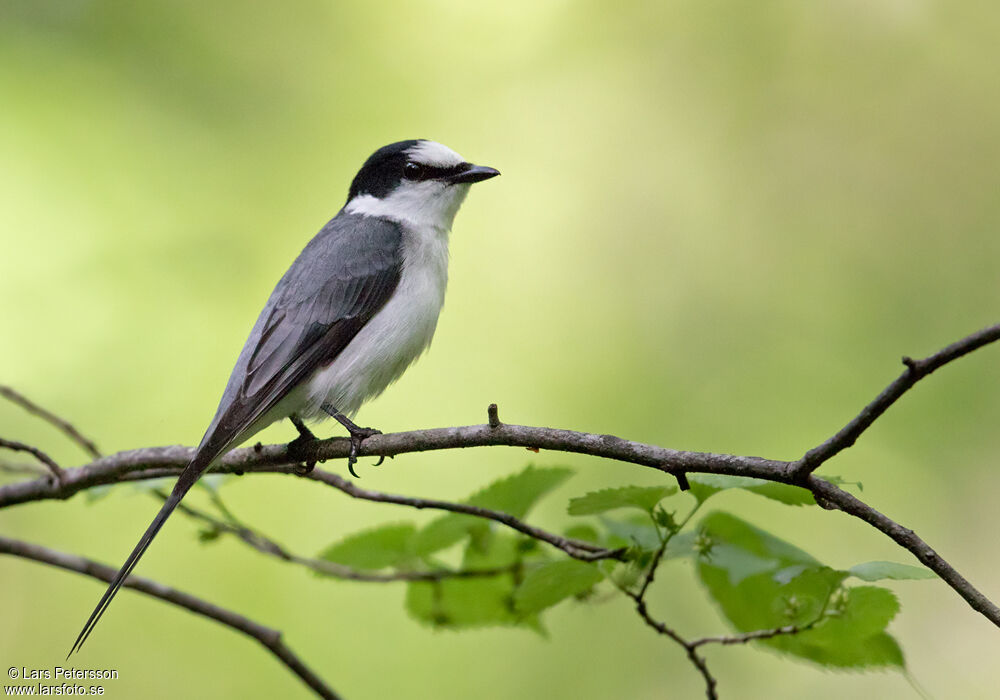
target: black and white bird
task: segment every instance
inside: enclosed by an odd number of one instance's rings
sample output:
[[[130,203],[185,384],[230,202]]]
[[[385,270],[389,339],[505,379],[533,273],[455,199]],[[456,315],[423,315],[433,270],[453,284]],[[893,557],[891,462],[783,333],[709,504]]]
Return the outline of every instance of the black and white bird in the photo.
[[[179,478],[170,495],[109,586],[80,633],[69,654],[78,651],[163,524],[195,482],[221,455],[279,419],[290,418],[304,440],[313,438],[304,422],[330,415],[347,428],[351,437],[351,472],[360,442],[379,431],[358,427],[351,420],[363,403],[389,387],[430,344],[443,303],[447,279],[448,237],[453,220],[471,184],[500,175],[492,168],[471,164],[449,148],[429,140],[407,140],[387,145],[370,156],[352,182],[345,207],[311,240],[277,284],[253,328],[236,363],[216,413],[192,459]]]

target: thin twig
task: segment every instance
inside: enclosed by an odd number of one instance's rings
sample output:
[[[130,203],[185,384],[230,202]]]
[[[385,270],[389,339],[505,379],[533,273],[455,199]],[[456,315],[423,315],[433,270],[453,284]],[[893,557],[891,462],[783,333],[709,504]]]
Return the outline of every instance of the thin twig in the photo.
[[[599,457],[640,464],[667,472],[665,454],[683,471],[750,476],[789,484],[788,462],[751,457],[682,452],[607,436],[525,426],[503,424],[495,429],[484,425],[418,431],[373,436],[362,443],[362,451],[374,449],[368,443],[381,439],[379,448],[387,454],[497,444],[529,445],[534,441],[548,449],[587,453]],[[66,470],[63,484],[53,484],[47,477],[0,486],[0,508],[18,504],[50,499],[64,499],[89,488],[123,482],[177,476],[190,460],[194,448],[175,446],[163,448],[144,448],[110,455],[82,467]],[[1000,609],[960,575],[941,557],[926,558],[924,553],[931,548],[915,534],[820,477],[811,474],[805,486],[824,502],[869,523],[901,544],[944,580],[976,610],[1000,627]],[[214,471],[225,473],[278,473],[298,476],[298,463],[288,458],[285,444],[233,450],[221,459]],[[348,440],[338,439],[319,442],[319,449],[327,458],[346,457],[349,451]],[[306,477],[336,486],[347,481],[338,477],[327,482],[327,472],[317,468]],[[475,511],[469,506],[436,502],[437,506],[460,512]],[[430,500],[414,499],[403,504],[415,507],[433,507]],[[897,536],[901,529],[910,534],[904,538]]]
[[[61,431],[84,450],[89,456],[95,459],[100,457],[101,453],[94,442],[86,437],[69,422],[34,403],[23,395],[10,387],[0,384],[0,396],[18,405],[28,412],[41,418]]]
[[[676,527],[673,531],[668,532],[666,536],[661,538],[661,543],[655,553],[642,585],[637,595],[639,601],[644,600],[645,595],[655,578],[656,571],[663,557],[670,542],[676,534],[682,530],[698,511],[703,501],[697,501],[689,513]],[[654,527],[657,527],[654,519]]]
[[[1000,339],[1000,323],[980,330],[924,359],[916,360],[904,356],[902,362],[907,368],[854,418],[832,437],[820,445],[811,449],[789,467],[789,471],[794,480],[801,481],[840,451],[852,446],[864,431],[918,381],[946,364],[990,343]]]
[[[350,481],[338,475],[319,469],[314,469],[306,477],[331,486],[357,499],[408,506],[419,509],[437,509],[496,521],[531,537],[545,542],[563,551],[571,557],[585,561],[595,561],[605,559],[623,559],[625,549],[611,550],[586,541],[560,536],[530,525],[515,517],[501,511],[465,504],[432,499],[410,497],[360,488]]]
[[[36,447],[16,441],[8,440],[0,438],[0,447],[14,451],[25,452],[32,455],[42,463],[51,472],[51,476],[54,477],[56,484],[62,484],[65,478],[65,472],[50,456]]]
[[[295,555],[274,540],[237,521],[227,522],[181,502],[178,506],[178,511],[209,525],[217,531],[233,535],[257,551],[284,561],[300,565],[322,574],[346,580],[379,583],[425,581],[432,582],[455,578],[461,579],[490,577],[512,573],[518,565],[483,569],[457,570],[443,569],[428,571],[397,571],[390,573],[381,573],[362,570],[329,561]],[[154,494],[166,501],[167,493],[154,489]]]
[[[936,573],[976,610],[1000,628],[1000,609],[963,577],[916,534],[827,481],[811,474],[803,482],[798,475],[801,460],[792,462],[755,457],[681,451],[626,440],[612,436],[501,423],[495,427],[484,425],[444,428],[372,436],[361,443],[360,456],[386,456],[412,452],[493,445],[505,445],[578,453],[646,466],[670,474],[694,472],[747,476],[807,487],[821,503],[860,518],[893,539]],[[0,507],[46,499],[65,499],[82,490],[96,486],[179,474],[189,461],[194,449],[183,447],[139,449],[102,458],[80,468],[68,470],[62,483],[54,484],[48,479],[38,479],[0,486]],[[286,444],[234,450],[221,459],[214,471],[226,473],[265,472],[295,474],[300,466],[289,452]],[[921,377],[977,348],[1000,339],[1000,326],[993,326],[973,334],[923,361],[911,361]],[[432,507],[469,513],[472,507],[425,499],[409,499],[368,492],[375,501],[394,502],[419,508]],[[315,453],[318,460],[348,457],[351,443],[345,437],[316,442]],[[338,487],[348,484],[358,497],[365,491],[316,468],[308,477]],[[887,389],[888,398],[873,402],[879,415],[913,384]],[[855,428],[841,431],[856,438],[875,418],[858,418]],[[489,518],[487,513],[470,513]]]
[[[979,591],[932,548],[910,529],[904,527],[849,493],[835,485],[814,475],[809,475],[808,486],[817,498],[835,504],[838,509],[862,520],[885,534],[910,552],[927,567],[933,571],[964,598],[970,606],[1000,627],[1000,608]]]
[[[696,648],[703,645],[714,643],[724,645],[746,644],[752,641],[768,639],[781,636],[798,634],[814,626],[815,622],[809,625],[800,626],[796,625],[788,625],[765,630],[760,630],[738,635],[727,635],[703,637],[689,642],[690,647]]]
[[[709,700],[718,700],[717,687],[717,681],[711,673],[704,658],[698,655],[695,647],[677,632],[663,623],[653,618],[648,611],[645,601],[636,594],[625,591],[635,602],[637,612],[646,624],[660,634],[668,637],[684,648],[688,658],[701,674],[705,682],[706,688],[706,695]]]
[[[126,581],[124,586],[214,620],[255,639],[275,656],[318,696],[327,700],[340,700],[340,696],[303,663],[301,659],[284,644],[279,631],[267,627],[236,613],[149,579],[132,575]],[[37,545],[0,536],[0,553],[25,558],[96,578],[106,583],[110,582],[116,574],[116,569],[82,557],[53,550]]]

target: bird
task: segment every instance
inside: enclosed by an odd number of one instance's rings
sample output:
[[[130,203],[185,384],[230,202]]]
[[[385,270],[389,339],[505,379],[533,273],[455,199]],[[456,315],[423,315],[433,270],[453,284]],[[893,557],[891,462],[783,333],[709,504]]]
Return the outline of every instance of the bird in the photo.
[[[472,184],[500,175],[497,169],[470,163],[448,147],[425,138],[394,142],[373,152],[351,181],[346,204],[309,242],[281,278],[263,308],[235,364],[214,417],[167,499],[114,578],[82,629],[67,657],[80,650],[118,591],[165,522],[197,480],[223,454],[278,420],[289,418],[300,434],[288,447],[291,455],[315,438],[305,423],[332,416],[347,429],[352,444],[348,464],[351,474],[362,441],[381,431],[357,426],[352,420],[363,403],[385,391],[430,344],[444,302],[448,264],[448,237],[455,216]]]

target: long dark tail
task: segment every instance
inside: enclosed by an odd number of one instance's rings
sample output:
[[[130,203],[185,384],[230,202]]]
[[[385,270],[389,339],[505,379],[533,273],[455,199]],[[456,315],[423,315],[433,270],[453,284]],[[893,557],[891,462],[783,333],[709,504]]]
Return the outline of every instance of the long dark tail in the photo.
[[[208,467],[215,455],[198,452],[180,476],[168,498],[154,519],[112,581],[81,631],[67,657],[80,650],[118,591],[167,519],[200,476]]]

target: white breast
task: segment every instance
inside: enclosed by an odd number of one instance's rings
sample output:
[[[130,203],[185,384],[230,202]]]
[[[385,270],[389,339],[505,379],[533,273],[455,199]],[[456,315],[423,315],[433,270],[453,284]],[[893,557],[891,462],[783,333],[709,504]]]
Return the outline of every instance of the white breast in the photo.
[[[365,401],[378,395],[402,374],[405,370],[430,344],[443,304],[447,279],[447,228],[431,226],[405,226],[403,240],[403,264],[399,284],[388,302],[362,329],[330,365],[318,371],[309,382],[307,405],[301,412],[304,417],[320,414],[322,403],[329,403],[348,416],[353,416]]]

